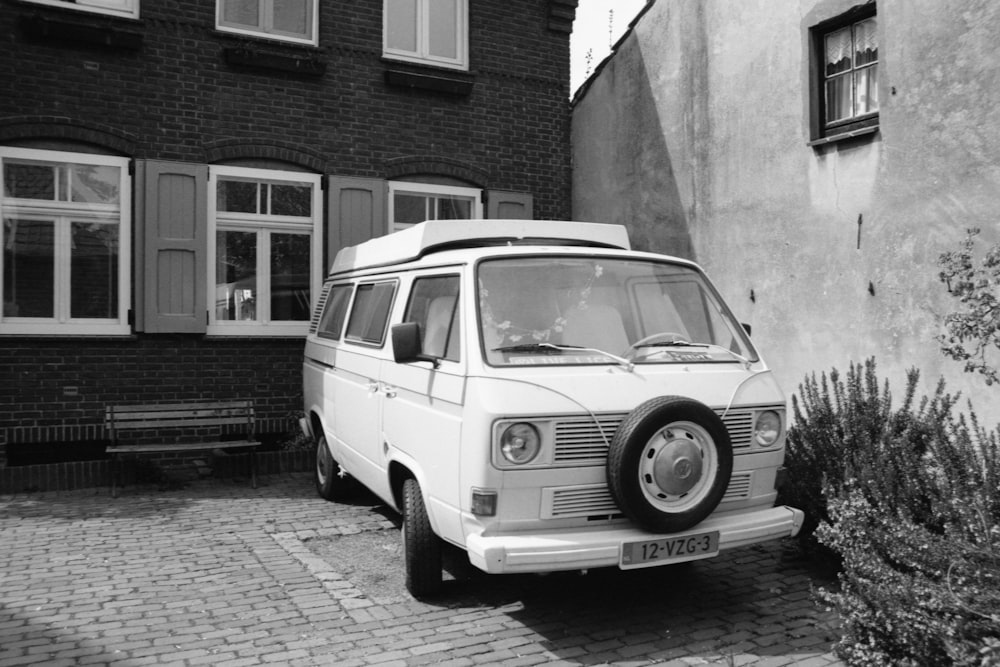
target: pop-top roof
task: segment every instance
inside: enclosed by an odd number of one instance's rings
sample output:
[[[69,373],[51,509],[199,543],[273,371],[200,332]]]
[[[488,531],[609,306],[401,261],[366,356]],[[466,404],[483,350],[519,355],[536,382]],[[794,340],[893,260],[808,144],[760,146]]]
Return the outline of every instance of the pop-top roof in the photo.
[[[401,231],[377,238],[340,250],[337,254],[330,272],[331,275],[353,270],[393,265],[413,260],[432,252],[448,249],[510,244],[571,245],[612,248],[629,250],[630,246],[626,228],[620,225],[559,221],[491,220],[437,220],[427,221]]]

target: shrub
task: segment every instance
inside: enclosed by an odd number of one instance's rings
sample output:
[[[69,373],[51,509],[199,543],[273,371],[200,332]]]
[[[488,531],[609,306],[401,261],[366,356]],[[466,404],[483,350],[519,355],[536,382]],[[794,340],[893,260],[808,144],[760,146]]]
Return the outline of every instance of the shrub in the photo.
[[[838,651],[851,664],[1000,664],[1000,431],[988,432],[978,424],[974,414],[955,416],[956,397],[946,393],[942,382],[931,397],[915,401],[919,372],[909,371],[901,407],[893,408],[888,384],[878,382],[874,359],[861,366],[852,364],[845,379],[838,372],[808,377],[793,400],[794,426],[790,429],[787,456],[788,482],[782,490],[782,501],[803,508],[819,528],[812,538],[841,562],[840,591],[821,591],[821,596],[838,610],[845,630]]]
[[[960,302],[959,309],[943,318],[947,334],[938,336],[942,352],[950,358],[965,362],[965,371],[982,374],[988,386],[1000,380],[1000,371],[994,363],[997,359],[996,351],[1000,351],[1000,242],[987,250],[980,265],[973,256],[979,229],[970,229],[959,250],[941,254],[938,263],[941,268],[939,279],[948,286],[949,293]]]

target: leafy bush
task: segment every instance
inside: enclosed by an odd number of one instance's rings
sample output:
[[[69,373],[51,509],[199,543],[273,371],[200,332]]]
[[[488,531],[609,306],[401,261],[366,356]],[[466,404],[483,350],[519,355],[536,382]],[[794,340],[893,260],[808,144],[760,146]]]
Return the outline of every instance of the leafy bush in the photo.
[[[987,432],[974,417],[954,416],[957,397],[947,394],[941,382],[933,396],[915,402],[919,372],[910,370],[901,407],[893,408],[888,384],[878,382],[874,359],[862,366],[851,365],[845,379],[837,371],[807,378],[793,402],[795,425],[790,430],[786,464],[790,479],[782,491],[782,501],[803,508],[819,528],[813,538],[841,562],[840,591],[821,591],[821,596],[838,610],[845,630],[838,650],[851,664],[880,665],[886,663],[1000,665],[1000,431]]]
[[[938,260],[940,268],[939,279],[947,285],[949,293],[960,302],[959,309],[943,318],[947,333],[938,337],[942,352],[950,358],[965,362],[965,371],[982,374],[987,385],[1000,381],[1000,370],[995,364],[998,358],[995,351],[1000,351],[1000,242],[987,250],[980,265],[973,257],[979,229],[971,229],[957,251],[943,253]]]

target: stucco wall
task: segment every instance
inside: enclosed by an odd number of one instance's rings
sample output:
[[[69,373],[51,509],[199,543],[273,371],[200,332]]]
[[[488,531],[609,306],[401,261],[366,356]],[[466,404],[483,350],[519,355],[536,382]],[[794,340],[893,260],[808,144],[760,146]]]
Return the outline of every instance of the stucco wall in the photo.
[[[954,306],[937,278],[937,255],[955,248],[967,227],[982,227],[984,240],[1000,239],[1000,42],[1000,4],[986,0],[881,0],[877,6],[880,47],[880,130],[874,136],[810,147],[808,31],[816,23],[843,13],[860,0],[657,0],[575,100],[573,122],[573,214],[575,219],[627,223],[636,247],[694,258],[706,268],[741,319],[753,325],[754,337],[788,392],[795,392],[804,375],[875,357],[881,373],[898,389],[909,367],[921,369],[926,392],[943,376],[952,391],[962,390],[989,424],[1000,421],[1000,393],[940,354],[934,338],[941,330],[941,317]]]

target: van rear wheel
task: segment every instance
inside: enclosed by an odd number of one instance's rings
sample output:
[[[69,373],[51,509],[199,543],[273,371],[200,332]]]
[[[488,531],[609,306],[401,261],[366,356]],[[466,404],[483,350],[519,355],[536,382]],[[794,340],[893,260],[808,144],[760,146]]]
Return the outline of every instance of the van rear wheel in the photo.
[[[431,596],[439,592],[442,582],[442,547],[440,538],[433,532],[420,487],[417,481],[413,478],[405,480],[403,488],[403,545],[405,564],[405,584],[410,593],[417,599]]]
[[[331,501],[343,500],[349,496],[353,485],[353,480],[344,473],[338,462],[333,458],[324,435],[320,435],[317,440],[315,475],[315,481],[317,492],[323,499]]]

